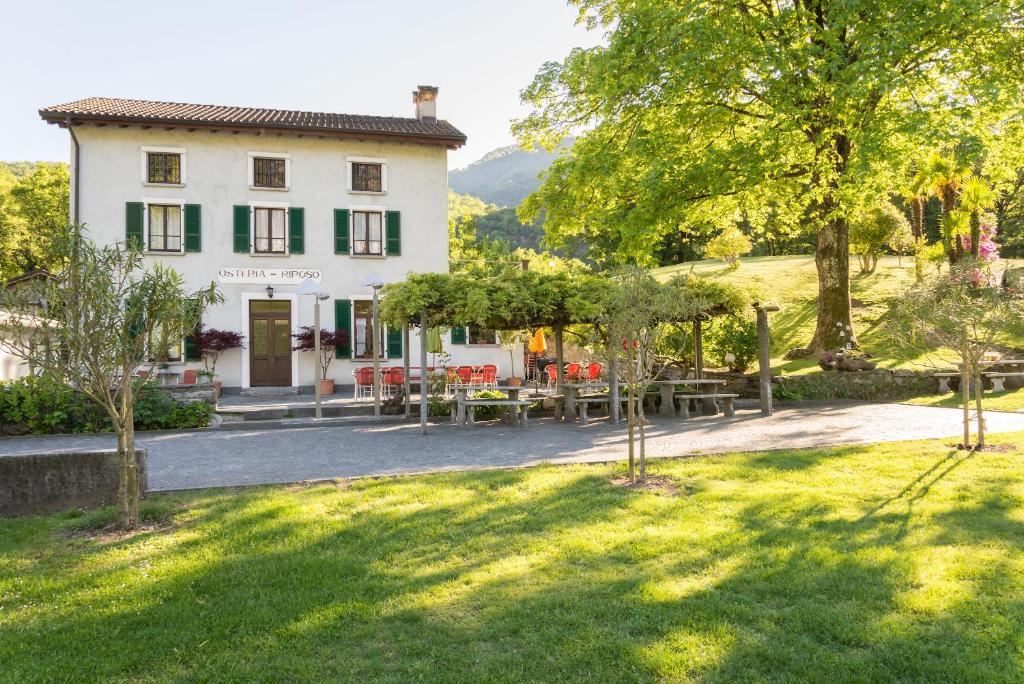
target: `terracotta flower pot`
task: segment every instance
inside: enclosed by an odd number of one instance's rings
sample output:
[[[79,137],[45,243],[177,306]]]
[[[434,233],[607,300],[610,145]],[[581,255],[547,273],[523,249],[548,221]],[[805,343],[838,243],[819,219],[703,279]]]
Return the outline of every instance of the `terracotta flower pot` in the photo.
[[[510,387],[518,387],[522,385],[522,378],[516,377],[510,377],[505,379],[506,385]]]
[[[334,393],[335,385],[335,379],[320,379],[320,391],[321,395],[331,395]]]
[[[185,370],[183,374],[183,384],[196,384],[197,380],[197,374],[195,370]]]

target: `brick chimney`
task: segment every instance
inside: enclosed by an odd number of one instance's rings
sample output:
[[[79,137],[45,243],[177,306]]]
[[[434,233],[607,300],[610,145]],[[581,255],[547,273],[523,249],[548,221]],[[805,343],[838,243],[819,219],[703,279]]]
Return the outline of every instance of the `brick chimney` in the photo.
[[[413,99],[416,109],[416,118],[425,122],[434,122],[437,120],[436,113],[436,102],[438,91],[437,87],[426,85],[420,85],[417,90],[413,92]]]

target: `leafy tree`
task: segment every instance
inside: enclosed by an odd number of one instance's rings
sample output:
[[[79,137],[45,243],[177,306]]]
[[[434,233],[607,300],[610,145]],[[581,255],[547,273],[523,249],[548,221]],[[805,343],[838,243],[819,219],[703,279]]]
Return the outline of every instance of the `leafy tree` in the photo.
[[[953,0],[943,3],[896,0],[785,0],[777,2],[682,0],[573,0],[587,26],[607,30],[608,44],[572,51],[562,62],[545,64],[522,96],[535,110],[513,126],[522,143],[553,145],[571,131],[585,129],[569,153],[555,160],[539,191],[525,201],[520,213],[528,219],[543,210],[549,240],[556,248],[573,237],[609,236],[619,259],[646,263],[661,235],[771,204],[786,215],[801,216],[815,230],[819,291],[816,331],[810,345],[817,352],[842,346],[837,331],[852,328],[849,286],[849,218],[866,198],[894,192],[904,162],[932,146],[954,113],[982,112],[1014,102],[1020,84],[1015,69],[1021,9],[1018,2],[994,3],[984,0]]]
[[[720,259],[724,261],[734,270],[740,267],[740,256],[749,254],[753,247],[751,240],[734,225],[729,225],[718,235],[707,244],[706,257],[714,259]]]
[[[204,363],[204,369],[211,379],[215,376],[215,367],[220,357],[225,351],[244,347],[244,338],[239,332],[222,330],[214,328],[203,328],[192,337]]]
[[[924,170],[915,170],[909,181],[903,189],[903,195],[910,208],[911,218],[910,222],[913,239],[916,240],[924,238],[925,215],[925,207],[930,189],[930,178]]]
[[[942,208],[942,227],[943,243],[950,263],[954,263],[960,259],[963,253],[962,246],[958,237],[961,231],[961,224],[955,214],[961,185],[970,172],[970,166],[952,154],[933,153],[928,160],[928,171],[932,192],[939,198]]]
[[[902,212],[890,203],[886,202],[880,205],[860,213],[851,221],[850,234],[850,248],[859,257],[861,272],[866,273],[874,272],[880,252],[900,233],[910,233],[909,223]]]
[[[0,167],[0,280],[5,280],[36,269],[54,269],[60,265],[55,244],[56,235],[66,228],[69,214],[69,176],[66,164],[40,162],[36,163],[20,162],[13,167],[18,173],[13,173],[9,167]]]
[[[97,246],[86,238],[81,227],[74,227],[55,238],[56,254],[66,266],[47,279],[37,279],[0,292],[0,306],[10,314],[0,320],[0,334],[8,349],[52,380],[78,389],[104,410],[111,422],[118,439],[118,523],[126,529],[138,525],[139,484],[134,436],[134,409],[136,394],[144,379],[135,376],[135,369],[156,351],[146,347],[155,332],[163,331],[170,339],[180,339],[193,330],[207,306],[222,301],[214,285],[192,293],[185,293],[181,276],[162,264],[144,267],[142,253],[130,246]]]
[[[964,182],[960,196],[961,205],[969,214],[969,226],[970,254],[975,259],[979,259],[979,251],[981,244],[981,217],[983,212],[991,207],[995,200],[995,194],[985,181],[977,176],[971,176]]]
[[[984,420],[982,400],[982,381],[986,355],[996,349],[997,344],[1014,339],[1014,331],[1024,320],[1024,299],[1021,294],[993,285],[994,276],[988,264],[966,257],[950,268],[949,272],[937,274],[927,282],[918,284],[900,297],[890,324],[894,334],[905,339],[910,346],[918,346],[922,337],[954,350],[960,358],[963,413],[963,447],[971,448],[970,413],[970,396],[973,389],[975,399],[975,414],[979,448],[985,445]]]
[[[320,345],[321,357],[319,361],[321,368],[321,378],[327,378],[329,367],[335,355],[336,348],[344,342],[345,331],[337,331],[320,329]],[[296,351],[315,351],[314,326],[301,326],[299,333],[293,335],[297,343],[292,349]]]

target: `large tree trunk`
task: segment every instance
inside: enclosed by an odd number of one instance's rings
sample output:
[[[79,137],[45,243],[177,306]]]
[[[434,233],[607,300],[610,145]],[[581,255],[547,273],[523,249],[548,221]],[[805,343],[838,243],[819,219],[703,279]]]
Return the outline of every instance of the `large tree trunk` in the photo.
[[[980,240],[981,236],[980,225],[980,213],[977,211],[972,211],[970,218],[970,236],[971,244],[970,251],[973,258],[978,258],[980,254]]]
[[[816,204],[815,211],[818,227],[816,253],[815,259],[817,268],[819,293],[816,330],[809,347],[812,353],[819,354],[842,347],[853,338],[850,293],[850,280],[849,223],[847,217],[840,215],[836,212],[839,193],[838,181],[832,180],[824,198]],[[835,178],[841,178],[844,174],[851,151],[851,143],[845,136],[836,134],[831,140],[832,152],[835,156]]]
[[[845,218],[835,217],[828,221],[818,232],[816,258],[819,290],[816,331],[809,347],[812,352],[817,354],[843,347],[852,338],[852,325],[849,278],[849,225]]]

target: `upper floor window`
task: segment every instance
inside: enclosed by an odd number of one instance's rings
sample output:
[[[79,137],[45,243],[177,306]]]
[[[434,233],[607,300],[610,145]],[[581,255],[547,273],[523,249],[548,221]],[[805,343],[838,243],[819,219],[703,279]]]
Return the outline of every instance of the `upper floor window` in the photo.
[[[148,152],[148,183],[181,184],[181,155],[176,153]]]
[[[256,207],[253,211],[254,228],[253,235],[255,253],[286,254],[286,227],[285,222],[286,210],[282,208],[270,208]]]
[[[286,159],[269,157],[253,157],[253,186],[261,188],[283,189],[287,188],[286,179]]]
[[[378,163],[352,162],[352,190],[366,192],[383,192],[382,173],[382,164]]]
[[[369,211],[352,211],[353,237],[353,253],[359,255],[383,255],[382,226],[382,213]]]
[[[474,345],[491,345],[496,344],[497,340],[496,331],[478,325],[472,324],[467,327],[467,344]]]
[[[175,148],[145,147],[142,150],[142,180],[143,184],[162,185],[185,185],[185,149]]]
[[[348,172],[348,191],[356,193],[386,193],[388,189],[388,176],[386,160],[382,158],[356,157],[346,157]]]
[[[147,250],[155,252],[180,252],[182,244],[182,209],[180,205],[159,205],[149,204],[148,209],[148,239]]]

